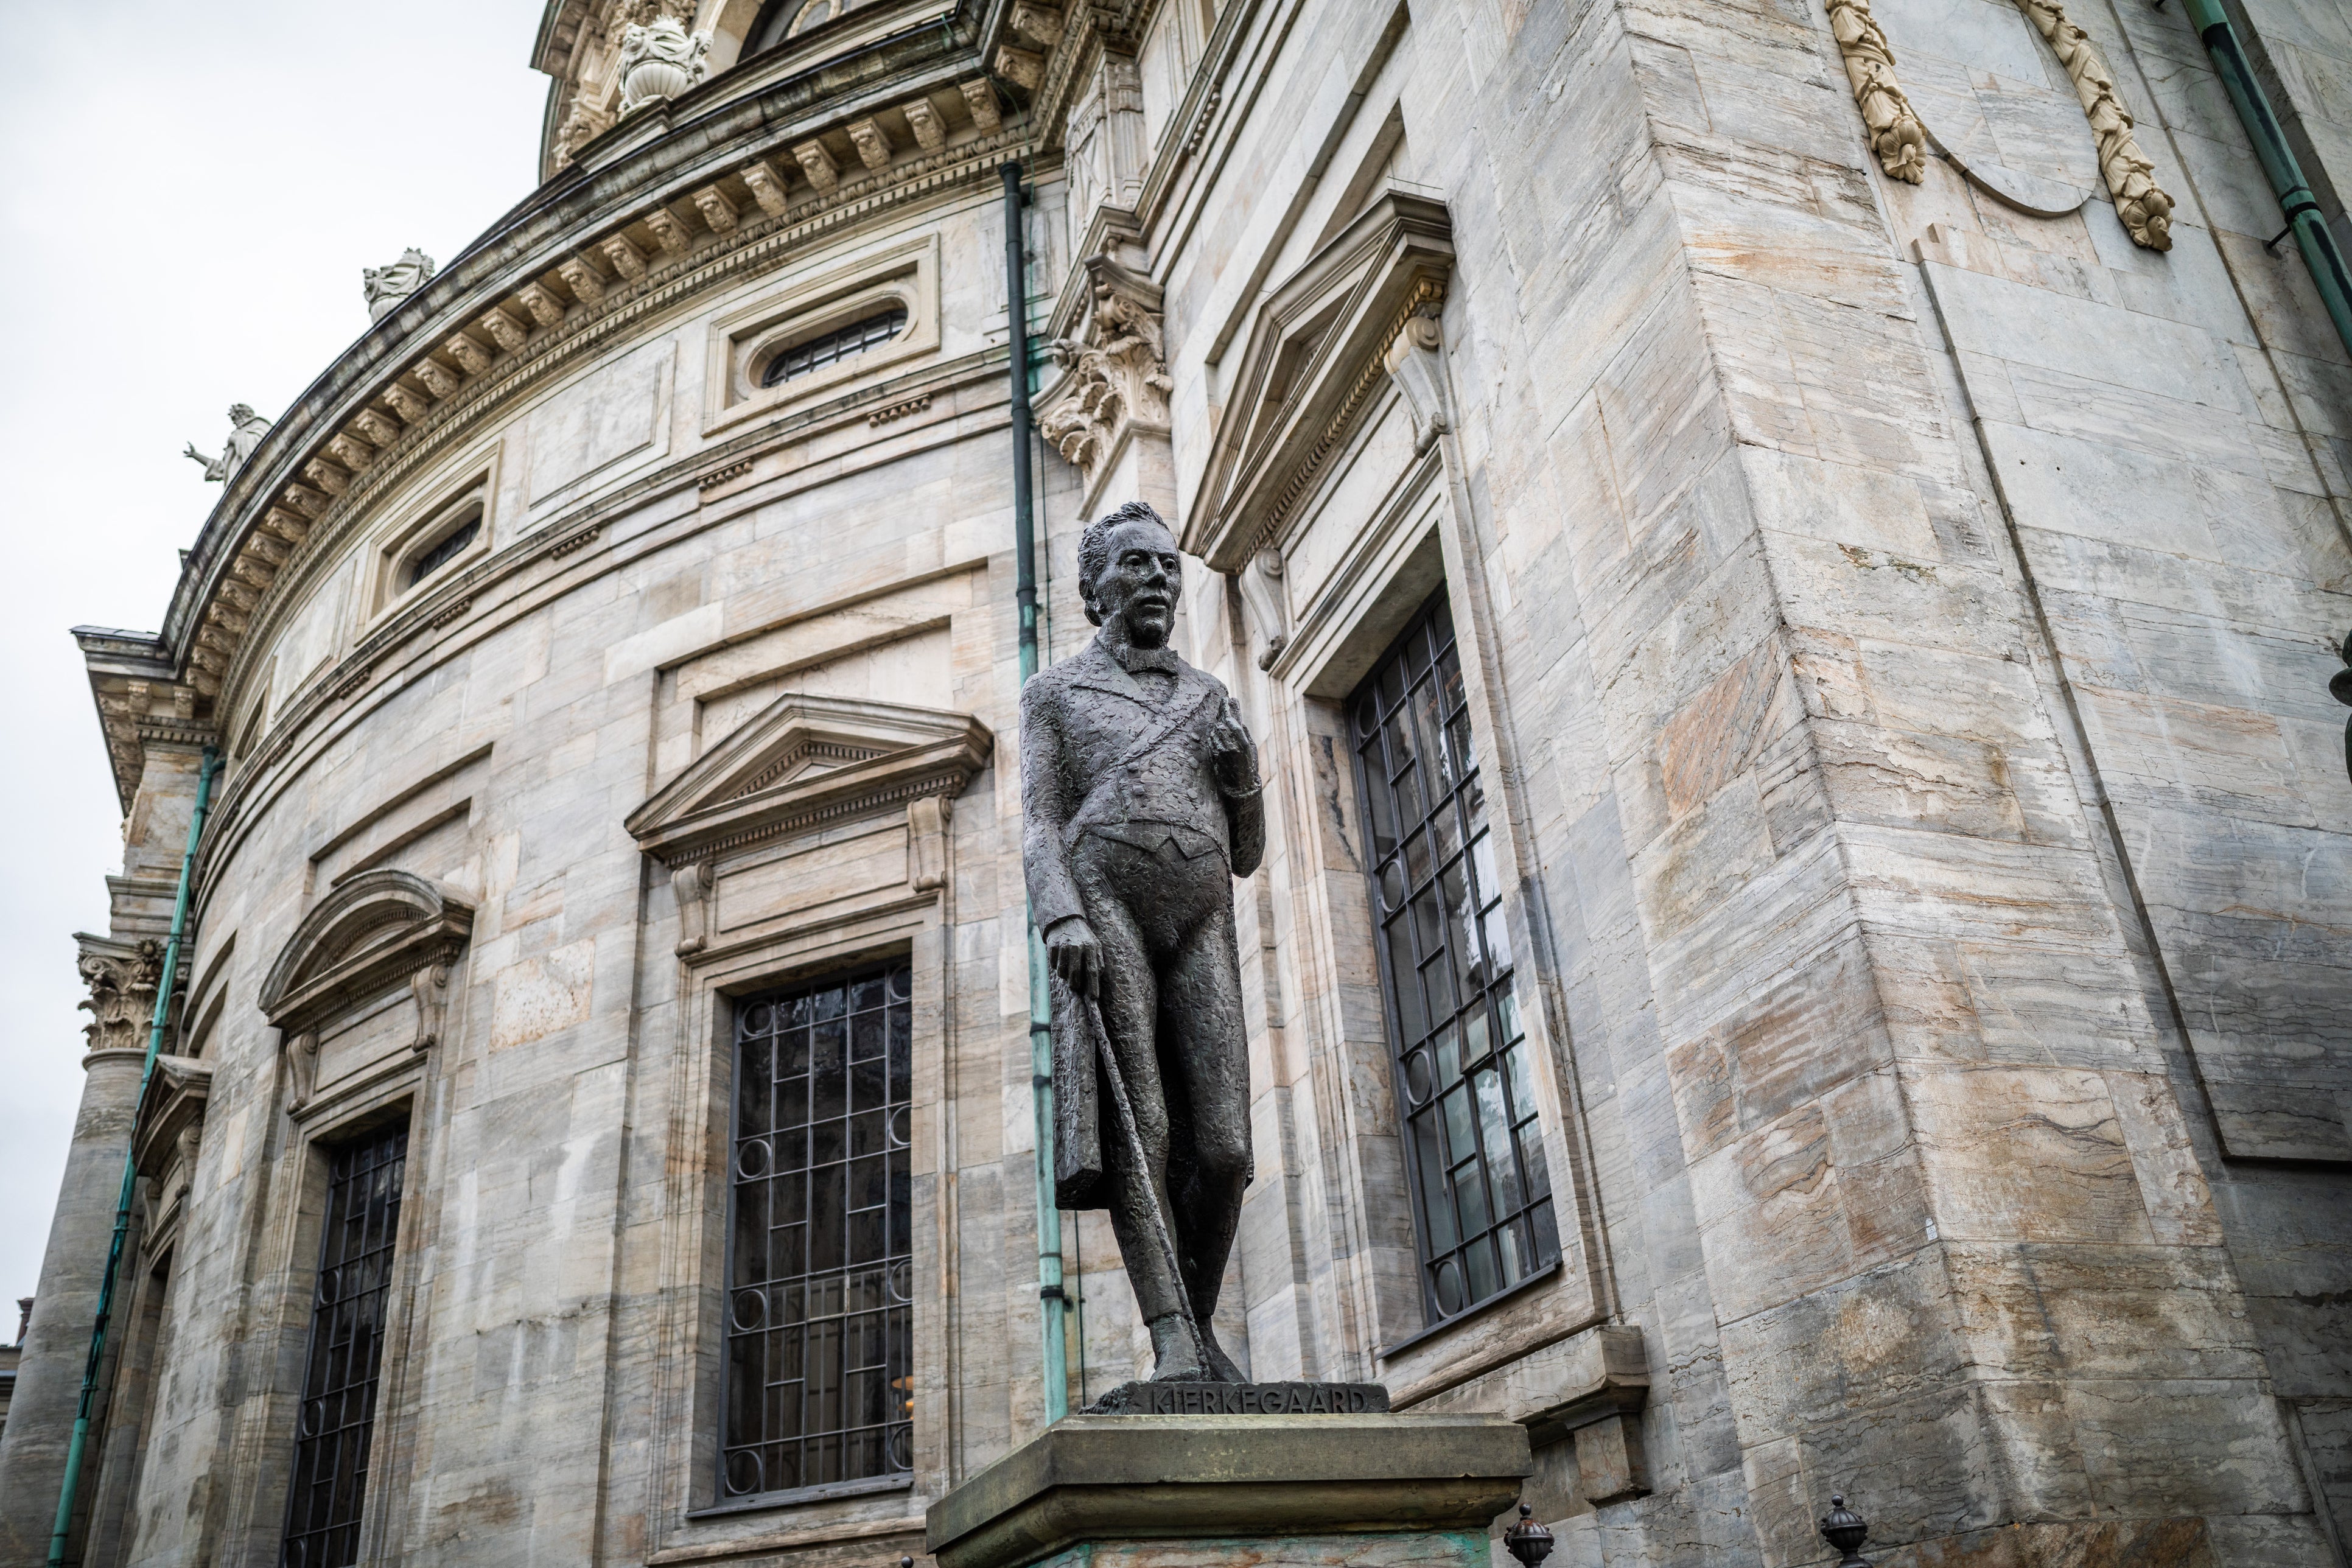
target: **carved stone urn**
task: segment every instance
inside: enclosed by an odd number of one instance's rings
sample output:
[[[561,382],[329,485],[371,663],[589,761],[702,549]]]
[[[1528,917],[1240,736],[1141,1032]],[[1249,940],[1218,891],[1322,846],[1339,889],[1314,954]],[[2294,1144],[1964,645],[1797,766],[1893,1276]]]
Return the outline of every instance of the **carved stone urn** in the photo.
[[[679,96],[697,85],[708,71],[705,57],[712,40],[708,33],[688,34],[676,17],[661,16],[649,25],[632,25],[624,36],[619,61],[623,89],[620,108],[624,114]]]

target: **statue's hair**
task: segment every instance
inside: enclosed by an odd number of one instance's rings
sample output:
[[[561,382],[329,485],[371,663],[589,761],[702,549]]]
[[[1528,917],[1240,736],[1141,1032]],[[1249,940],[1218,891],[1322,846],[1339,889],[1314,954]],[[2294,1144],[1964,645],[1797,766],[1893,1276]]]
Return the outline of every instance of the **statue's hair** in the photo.
[[[1083,533],[1079,547],[1078,563],[1079,589],[1088,622],[1097,626],[1102,624],[1094,598],[1094,584],[1109,564],[1109,542],[1111,534],[1124,523],[1148,521],[1167,527],[1165,521],[1146,502],[1130,500],[1089,525]]]

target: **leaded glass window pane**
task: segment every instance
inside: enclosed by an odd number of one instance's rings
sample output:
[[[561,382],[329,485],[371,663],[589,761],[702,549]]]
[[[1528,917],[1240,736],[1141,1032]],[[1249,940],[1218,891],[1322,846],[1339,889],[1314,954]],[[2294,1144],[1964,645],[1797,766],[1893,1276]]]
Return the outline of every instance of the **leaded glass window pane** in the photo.
[[[878,313],[805,341],[777,354],[767,365],[760,377],[762,387],[773,387],[887,343],[904,328],[909,318],[906,307],[897,304]]]
[[[406,1126],[341,1147],[331,1154],[327,1208],[281,1559],[284,1568],[345,1568],[359,1562],[359,1535],[367,1475],[408,1133]]]
[[[911,1470],[911,973],[901,964],[746,1000],[737,1007],[730,1287],[726,1307],[726,1403],[720,1479],[722,1501]]]
[[[1431,1322],[1462,1314],[1557,1260],[1559,1250],[1528,1058],[1514,993],[1514,963],[1505,929],[1497,860],[1449,609],[1441,589],[1370,674],[1349,701],[1378,940],[1426,1306]]]

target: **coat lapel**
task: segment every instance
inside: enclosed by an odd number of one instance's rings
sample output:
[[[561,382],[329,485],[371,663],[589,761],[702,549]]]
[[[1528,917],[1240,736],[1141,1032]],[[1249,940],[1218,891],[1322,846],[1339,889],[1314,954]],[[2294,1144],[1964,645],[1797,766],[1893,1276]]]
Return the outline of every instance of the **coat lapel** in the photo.
[[[1074,684],[1125,698],[1150,710],[1156,710],[1157,707],[1129,673],[1104,649],[1099,642],[1090,643],[1087,651],[1076,663]]]

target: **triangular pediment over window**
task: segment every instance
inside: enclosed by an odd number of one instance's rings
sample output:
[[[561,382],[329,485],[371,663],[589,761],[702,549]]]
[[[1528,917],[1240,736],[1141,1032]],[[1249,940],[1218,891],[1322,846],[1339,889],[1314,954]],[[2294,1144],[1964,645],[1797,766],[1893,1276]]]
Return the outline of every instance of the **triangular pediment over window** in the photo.
[[[1183,546],[1219,571],[1238,572],[1260,545],[1278,539],[1383,380],[1383,356],[1411,313],[1443,300],[1453,264],[1450,221],[1443,204],[1391,187],[1269,294],[1260,308],[1235,371]]]
[[[986,763],[994,742],[991,730],[969,714],[877,701],[785,693],[744,722],[632,814],[625,825],[643,848],[675,869],[759,841],[931,795],[959,794]]]

